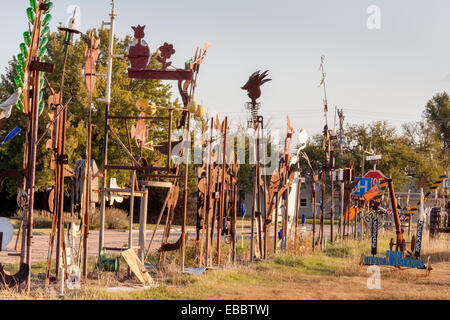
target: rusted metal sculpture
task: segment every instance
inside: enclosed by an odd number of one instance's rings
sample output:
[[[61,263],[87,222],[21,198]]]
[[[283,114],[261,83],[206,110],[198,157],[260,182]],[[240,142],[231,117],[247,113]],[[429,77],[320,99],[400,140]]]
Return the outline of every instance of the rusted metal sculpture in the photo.
[[[42,72],[53,72],[53,64],[41,62],[41,58],[44,56],[46,51],[45,44],[41,41],[44,27],[50,21],[51,15],[47,15],[51,8],[49,4],[46,0],[39,0],[36,4],[35,8],[30,8],[27,10],[30,22],[32,26],[31,30],[27,32],[28,42],[28,49],[26,44],[21,44],[20,64],[23,81],[17,78],[16,85],[23,89],[17,105],[19,109],[28,115],[28,122],[26,134],[26,142],[24,148],[24,157],[23,164],[26,174],[26,180],[24,191],[20,193],[20,199],[21,207],[24,212],[22,223],[23,230],[22,235],[20,259],[20,264],[30,266],[31,262],[32,231],[33,219],[33,211],[35,184],[36,152],[38,142],[38,121],[40,110],[40,101],[41,79]],[[26,276],[26,291],[30,292],[30,273],[28,272]]]
[[[64,40],[64,56],[61,80],[59,93],[55,93],[51,88],[52,94],[49,100],[49,104],[54,107],[53,125],[52,132],[51,144],[53,148],[51,167],[55,172],[55,180],[54,207],[52,222],[52,230],[49,247],[49,253],[47,259],[46,277],[45,281],[47,286],[50,282],[51,262],[55,237],[56,237],[56,278],[67,276],[58,274],[60,267],[64,265],[64,270],[67,270],[65,252],[64,229],[64,178],[68,176],[73,176],[73,172],[69,175],[67,171],[71,172],[72,170],[68,168],[68,157],[66,154],[66,131],[67,111],[70,100],[65,103],[63,102],[64,96],[64,92],[65,70],[68,58],[69,48],[72,45],[73,35],[81,32],[71,27],[76,23],[74,16],[71,21],[71,26],[58,28],[65,33]]]
[[[165,107],[170,116],[163,117],[147,116],[144,112],[137,116],[109,115],[110,89],[107,90],[107,107],[105,111],[105,126],[102,198],[99,252],[103,251],[105,202],[107,170],[129,170],[132,188],[130,189],[131,205],[134,201],[134,196],[140,193],[146,203],[148,195],[148,187],[156,186],[169,188],[165,203],[158,220],[158,226],[167,207],[168,211],[160,253],[161,251],[160,262],[164,260],[164,253],[171,250],[180,249],[181,253],[181,267],[184,271],[184,261],[186,241],[187,191],[188,167],[188,152],[182,148],[177,156],[180,159],[184,158],[184,164],[180,163],[174,164],[171,160],[174,143],[184,146],[189,137],[190,121],[190,114],[186,107],[193,99],[198,71],[209,46],[205,46],[203,54],[198,55],[198,49],[193,61],[184,69],[168,69],[172,65],[168,60],[175,52],[172,45],[166,43],[160,47],[161,55],[158,60],[162,65],[162,69],[151,69],[147,68],[151,53],[148,44],[143,39],[145,26],[134,27],[136,42],[131,46],[127,57],[130,62],[130,67],[128,71],[128,77],[134,79],[178,80],[178,85],[183,102],[185,108]],[[138,120],[138,124],[132,129],[132,133],[140,150],[140,157],[136,158],[132,152],[128,125],[127,132],[129,145],[127,148],[111,126],[110,121],[119,119],[124,120],[127,126],[127,120]],[[182,234],[179,240],[173,244],[168,243],[171,225],[174,217],[175,207],[177,203],[180,185],[182,178],[184,187],[183,202],[183,213]],[[146,140],[147,136],[146,120],[159,121],[168,121],[168,132],[167,141],[157,146],[149,145]],[[129,157],[132,162],[131,166],[109,164],[107,155],[108,149],[108,138],[110,134]],[[143,261],[149,252],[156,230],[155,230],[149,247],[145,251],[145,228],[147,211],[145,205],[141,207],[139,257]],[[161,166],[156,163],[151,163],[142,157],[142,150],[145,146],[161,152],[166,160],[165,166]],[[172,134],[173,112],[178,110],[183,111],[183,117],[176,127],[184,129],[183,140],[176,142],[172,142]],[[173,179],[173,183],[160,183],[148,180],[138,181],[136,186],[133,176],[135,171],[143,171],[146,179],[157,178]],[[110,57],[114,56],[112,50],[113,39],[110,39]],[[144,191],[135,191],[135,187],[142,187]],[[132,207],[130,207],[130,224],[132,220]],[[128,243],[131,249],[131,236]],[[180,170],[184,166],[184,175]],[[112,19],[115,15],[113,6]],[[110,25],[113,27],[113,20]],[[110,58],[110,68],[112,63]]]
[[[83,266],[82,273],[83,277],[87,277],[88,257],[88,247],[89,227],[91,204],[92,176],[91,144],[92,138],[92,97],[96,82],[96,68],[95,64],[99,55],[99,48],[100,40],[95,38],[95,31],[91,30],[89,33],[90,44],[87,46],[85,54],[86,58],[85,69],[85,83],[89,93],[89,106],[88,110],[87,133],[86,155],[85,178],[84,176],[85,181],[84,185],[85,191],[83,194],[84,196],[82,200],[83,204],[82,220],[83,230],[82,228],[83,254]]]
[[[4,268],[2,264],[0,264],[0,288],[4,287],[8,287],[11,288],[15,286],[19,285],[25,282],[27,279],[30,273],[30,268],[28,264],[22,263],[20,266],[19,270],[16,274],[12,275],[5,271],[4,272]]]
[[[255,219],[258,219],[259,226],[258,231],[259,248],[260,256],[264,256],[262,244],[263,244],[262,237],[262,205],[265,205],[266,201],[261,198],[261,159],[259,150],[261,138],[263,135],[264,121],[263,117],[257,114],[261,104],[256,101],[261,95],[261,91],[260,87],[265,83],[272,80],[266,78],[268,74],[268,70],[267,70],[261,74],[260,71],[254,72],[249,78],[245,85],[241,89],[246,90],[248,97],[252,100],[246,106],[250,113],[250,118],[248,121],[249,127],[251,127],[255,130],[256,140],[254,154],[255,152],[256,157],[254,189],[254,200],[252,213],[251,234],[250,261],[253,261],[255,256],[254,247],[254,239]]]

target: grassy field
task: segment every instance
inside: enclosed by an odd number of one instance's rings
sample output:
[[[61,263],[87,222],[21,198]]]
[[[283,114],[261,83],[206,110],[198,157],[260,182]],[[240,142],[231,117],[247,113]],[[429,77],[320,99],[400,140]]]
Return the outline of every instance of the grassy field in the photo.
[[[267,260],[248,263],[248,250],[239,248],[238,255],[240,262],[235,266],[229,264],[214,270],[208,270],[202,275],[191,275],[181,274],[178,262],[179,256],[176,252],[168,256],[164,271],[156,272],[152,274],[158,287],[150,289],[116,293],[109,291],[112,287],[140,288],[139,282],[135,278],[127,276],[125,262],[121,262],[121,270],[118,274],[94,271],[90,273],[87,281],[83,283],[81,291],[66,291],[65,299],[228,299],[236,300],[243,299],[419,299],[450,299],[450,239],[448,235],[441,235],[439,239],[431,241],[425,237],[423,243],[422,258],[431,257],[433,270],[427,278],[424,270],[382,267],[381,276],[381,290],[371,290],[367,288],[367,267],[359,265],[361,253],[370,253],[370,241],[366,239],[362,241],[348,240],[327,247],[324,252],[312,252],[310,248],[302,247],[284,254],[270,255]],[[31,296],[23,296],[13,289],[0,291],[0,299],[58,299],[58,288],[55,284],[45,288],[41,281],[37,279],[37,274],[44,271],[45,263],[32,265],[33,286]],[[380,236],[378,247],[379,256],[384,254],[389,247],[388,243],[393,234]],[[195,248],[190,246],[187,251],[187,266],[195,264]],[[227,246],[224,246],[224,262],[228,259]],[[6,268],[13,272],[18,266],[11,265]]]

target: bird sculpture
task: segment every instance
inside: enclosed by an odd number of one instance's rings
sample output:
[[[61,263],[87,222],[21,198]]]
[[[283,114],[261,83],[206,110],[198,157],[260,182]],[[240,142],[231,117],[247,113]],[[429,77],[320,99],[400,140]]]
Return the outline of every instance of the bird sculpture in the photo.
[[[267,70],[261,74],[260,75],[260,71],[257,71],[252,74],[247,82],[241,89],[249,91],[247,92],[249,98],[250,98],[253,105],[256,105],[256,101],[261,95],[261,93],[260,86],[267,82],[273,80],[271,79],[266,79],[267,73],[268,75],[268,70]]]

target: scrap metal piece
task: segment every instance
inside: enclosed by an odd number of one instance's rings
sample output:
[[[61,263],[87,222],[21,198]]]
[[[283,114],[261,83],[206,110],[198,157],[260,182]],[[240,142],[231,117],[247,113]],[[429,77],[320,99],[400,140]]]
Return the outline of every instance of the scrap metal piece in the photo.
[[[261,91],[260,87],[265,83],[272,80],[273,79],[265,79],[267,75],[269,70],[267,70],[261,74],[260,75],[260,71],[257,71],[252,74],[249,78],[247,82],[241,89],[246,90],[247,90],[249,99],[250,98],[253,104],[257,104],[256,100],[261,96]]]
[[[174,243],[168,243],[162,244],[161,248],[157,250],[159,251],[157,252],[164,252],[173,251],[177,250],[181,248],[182,236],[180,236],[180,238]],[[186,243],[188,239],[188,235],[186,232],[185,237],[185,238]]]
[[[22,263],[19,270],[16,274],[12,275],[5,271],[4,272],[4,268],[2,264],[0,264],[0,288],[3,287],[7,287],[11,288],[17,285],[19,285],[26,281],[28,277],[30,269],[28,264]]]

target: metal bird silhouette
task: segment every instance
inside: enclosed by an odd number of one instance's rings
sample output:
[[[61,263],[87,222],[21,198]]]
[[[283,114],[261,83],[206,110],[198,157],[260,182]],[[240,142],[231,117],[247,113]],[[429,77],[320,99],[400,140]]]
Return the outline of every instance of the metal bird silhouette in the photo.
[[[260,75],[260,71],[257,71],[252,74],[247,82],[241,89],[249,91],[247,92],[248,96],[251,100],[253,105],[257,104],[256,103],[256,101],[261,95],[261,93],[260,86],[267,82],[273,80],[271,79],[264,79],[267,75],[269,70],[267,70],[261,74]]]

